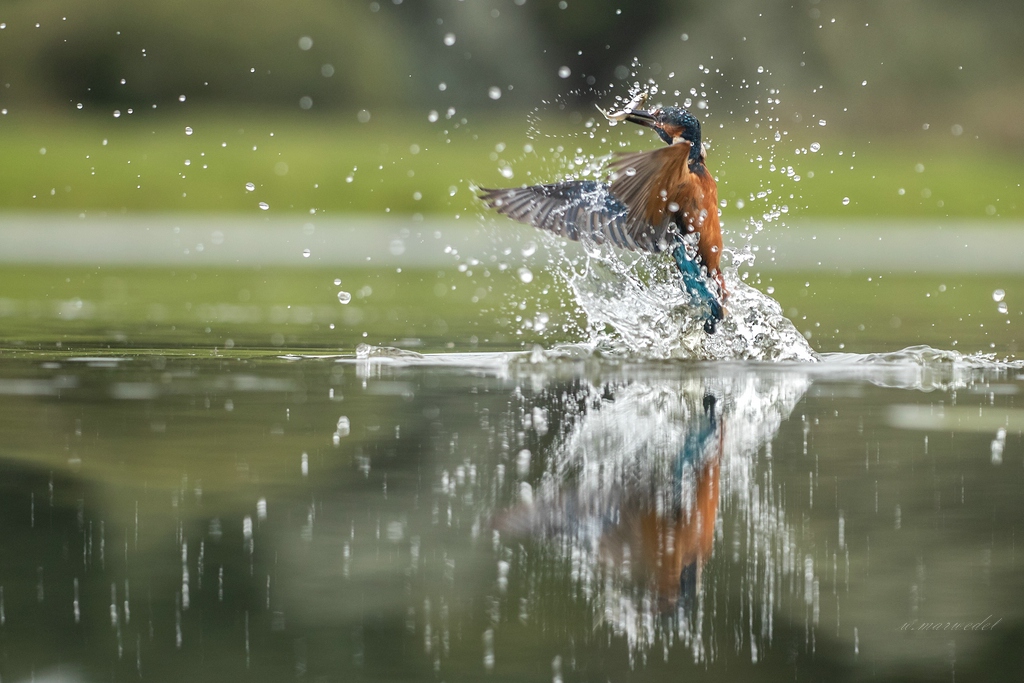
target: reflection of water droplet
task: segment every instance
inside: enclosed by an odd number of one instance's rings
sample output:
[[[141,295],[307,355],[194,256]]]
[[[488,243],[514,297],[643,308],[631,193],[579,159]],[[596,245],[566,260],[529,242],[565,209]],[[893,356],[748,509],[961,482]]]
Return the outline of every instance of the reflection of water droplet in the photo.
[[[999,302],[1003,301],[1005,297],[1005,291],[1002,289],[997,289],[992,292],[992,297],[994,301]]]
[[[819,151],[821,147],[820,143],[816,142],[812,142],[810,146],[810,151],[815,153]]]
[[[303,250],[302,254],[304,258],[309,258],[311,254],[311,250],[307,248]]]
[[[258,207],[262,210],[268,210],[269,208],[269,204],[265,202],[259,202]]]
[[[842,199],[842,203],[844,206],[849,205],[850,201],[850,199],[849,197],[845,197]]]
[[[491,100],[499,100],[502,94],[501,89],[496,86],[493,86],[489,88],[488,94]]]
[[[344,291],[339,291],[337,296],[340,303],[343,304],[347,304],[351,302],[352,298],[351,292]]]
[[[185,129],[185,133],[188,137],[189,136],[193,134],[193,130],[191,126],[186,126]]]
[[[532,282],[533,278],[533,273],[529,269],[525,267],[518,268],[518,273],[520,280],[524,283],[528,283]]]
[[[247,182],[245,185],[245,189],[250,192],[251,192],[255,190],[255,184],[251,182]]]
[[[563,66],[559,68],[558,73],[559,77],[564,79],[569,77],[571,74],[571,69],[567,66]]]
[[[444,36],[443,41],[446,46],[450,46],[454,45],[456,41],[456,37],[454,33],[448,33]]]

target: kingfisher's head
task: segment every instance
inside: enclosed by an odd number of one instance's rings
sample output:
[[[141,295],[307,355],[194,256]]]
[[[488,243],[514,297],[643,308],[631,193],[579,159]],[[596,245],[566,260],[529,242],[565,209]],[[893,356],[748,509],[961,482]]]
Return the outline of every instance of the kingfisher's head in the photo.
[[[670,106],[657,109],[652,112],[637,110],[632,111],[626,116],[625,120],[652,128],[656,131],[661,138],[668,144],[674,144],[680,141],[685,141],[689,142],[693,151],[699,155],[701,147],[701,130],[699,120],[687,110],[679,107]]]

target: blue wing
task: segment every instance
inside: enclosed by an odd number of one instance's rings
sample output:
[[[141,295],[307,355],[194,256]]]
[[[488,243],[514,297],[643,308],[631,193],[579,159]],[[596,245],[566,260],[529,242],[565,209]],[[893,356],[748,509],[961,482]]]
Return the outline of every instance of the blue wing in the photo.
[[[595,181],[566,181],[558,183],[506,189],[481,189],[480,197],[488,206],[513,219],[554,233],[574,241],[589,240],[598,244],[609,243],[628,250],[660,251],[659,245],[628,229],[629,207],[610,193],[608,185]]]

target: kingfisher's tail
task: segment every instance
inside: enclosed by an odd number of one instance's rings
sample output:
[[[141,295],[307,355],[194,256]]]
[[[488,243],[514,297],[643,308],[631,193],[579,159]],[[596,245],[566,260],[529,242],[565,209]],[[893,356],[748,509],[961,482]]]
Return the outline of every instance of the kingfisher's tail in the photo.
[[[713,292],[709,285],[707,276],[702,270],[701,266],[687,254],[686,245],[680,242],[672,251],[673,257],[682,275],[683,287],[690,295],[696,299],[699,306],[705,309],[704,329],[709,334],[716,332],[717,324],[724,318],[725,310],[718,295]]]

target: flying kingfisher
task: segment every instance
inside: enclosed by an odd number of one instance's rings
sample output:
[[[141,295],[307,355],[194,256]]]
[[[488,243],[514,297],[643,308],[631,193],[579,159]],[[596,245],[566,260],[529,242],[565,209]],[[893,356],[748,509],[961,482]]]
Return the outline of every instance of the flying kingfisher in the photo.
[[[705,315],[704,330],[712,335],[725,313],[722,303],[727,294],[720,264],[722,245],[716,182],[705,165],[706,154],[701,141],[700,121],[686,109],[668,105],[650,112],[640,109],[647,97],[644,92],[620,112],[602,112],[610,121],[627,121],[652,128],[669,147],[643,152],[617,154],[610,163],[610,184],[589,180],[577,180],[507,189],[481,189],[480,197],[488,206],[513,219],[545,229],[571,240],[591,240],[599,245],[607,241],[620,248],[657,253],[670,250],[681,273],[684,289],[697,300]]]

